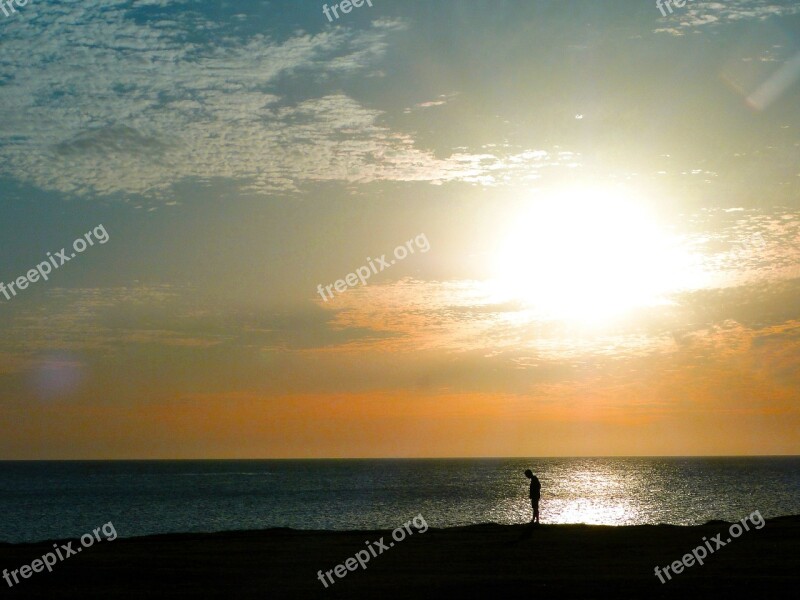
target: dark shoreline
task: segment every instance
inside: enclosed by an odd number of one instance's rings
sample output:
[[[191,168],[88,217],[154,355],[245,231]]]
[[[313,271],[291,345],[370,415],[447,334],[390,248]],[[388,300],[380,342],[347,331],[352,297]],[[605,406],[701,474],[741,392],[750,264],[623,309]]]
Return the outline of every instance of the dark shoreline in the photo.
[[[444,598],[531,597],[537,595],[550,598],[697,598],[728,593],[734,599],[750,593],[759,598],[787,597],[796,592],[800,551],[800,515],[768,519],[762,529],[748,531],[707,557],[703,566],[695,564],[663,585],[655,575],[655,566],[665,567],[721,532],[726,538],[729,524],[718,520],[699,526],[649,525],[624,526],[548,525],[537,526],[485,524],[417,532],[367,561],[365,570],[358,566],[325,588],[317,577],[371,545],[382,537],[386,546],[391,540],[391,531],[314,531],[286,529],[155,535],[104,541],[54,566],[52,572],[35,573],[12,588],[0,580],[7,598],[195,598],[199,597],[344,598]],[[53,541],[16,544],[0,543],[0,569],[16,570],[53,549]]]

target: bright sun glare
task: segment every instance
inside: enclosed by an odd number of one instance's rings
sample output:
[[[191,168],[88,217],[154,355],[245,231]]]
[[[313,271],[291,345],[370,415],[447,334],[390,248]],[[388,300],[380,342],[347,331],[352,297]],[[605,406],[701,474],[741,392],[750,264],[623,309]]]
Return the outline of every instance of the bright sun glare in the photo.
[[[681,250],[676,238],[670,236],[653,215],[628,194],[615,190],[579,188],[544,195],[528,204],[504,236],[494,267],[497,278],[497,292],[500,297],[517,299],[550,317],[593,323],[620,316],[634,308],[665,303],[669,294],[685,286],[690,271],[687,254]]]

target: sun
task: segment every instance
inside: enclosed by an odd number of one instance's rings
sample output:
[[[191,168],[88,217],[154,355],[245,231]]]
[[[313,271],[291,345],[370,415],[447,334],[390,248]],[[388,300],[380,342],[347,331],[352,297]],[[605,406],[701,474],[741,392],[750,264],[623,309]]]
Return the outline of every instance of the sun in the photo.
[[[669,295],[682,288],[690,269],[687,253],[682,251],[676,237],[660,225],[656,217],[628,191],[617,189],[579,187],[540,194],[522,209],[503,235],[493,266],[498,294],[522,302],[549,317],[596,323],[623,315],[635,308],[666,303]]]

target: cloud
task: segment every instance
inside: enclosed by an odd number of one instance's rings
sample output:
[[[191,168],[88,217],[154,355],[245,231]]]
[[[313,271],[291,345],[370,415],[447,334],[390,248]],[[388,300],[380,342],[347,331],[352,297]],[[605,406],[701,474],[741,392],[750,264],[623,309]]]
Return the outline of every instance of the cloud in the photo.
[[[418,103],[414,105],[413,110],[412,108],[408,108],[404,110],[404,114],[409,114],[415,109],[425,109],[435,107],[443,106],[447,104],[450,100],[458,95],[458,93],[452,93],[450,94],[442,94],[438,96],[436,100],[432,100]]]
[[[408,278],[397,281],[351,289],[323,306],[332,313],[331,328],[345,330],[352,328],[365,329],[380,333],[384,336],[354,340],[312,352],[387,352],[412,355],[419,352],[440,351],[454,354],[481,353],[487,357],[501,356],[523,369],[586,356],[600,357],[611,352],[617,357],[641,355],[659,351],[669,340],[664,332],[644,336],[635,326],[629,331],[587,331],[568,323],[541,317],[534,308],[520,303],[498,302],[496,282],[490,281],[462,280],[426,282]]]
[[[590,356],[596,359],[604,356],[635,357],[668,352],[675,348],[674,332],[700,330],[732,319],[757,329],[759,323],[779,323],[791,317],[800,279],[800,216],[797,211],[782,209],[767,211],[756,209],[708,209],[680,218],[675,226],[684,233],[675,241],[686,258],[681,289],[670,290],[653,306],[639,306],[621,321],[595,327],[583,327],[550,317],[537,306],[536,297],[516,298],[501,294],[502,285],[490,279],[472,280],[427,281],[408,278],[349,289],[328,302],[317,300],[317,304],[331,315],[331,328],[343,331],[353,329],[373,331],[380,336],[351,339],[320,351],[357,353],[364,351],[411,353],[432,350],[454,353],[482,352],[489,356],[503,356],[522,368]],[[540,281],[540,285],[559,285],[559,280]],[[530,275],[520,272],[521,279]]]
[[[131,356],[131,350],[151,351],[174,355],[182,351],[223,349],[228,355],[249,356],[265,353],[289,353],[365,340],[378,340],[389,335],[369,328],[350,327],[346,329],[329,326],[330,316],[327,312],[311,307],[287,313],[219,305],[198,295],[196,290],[189,286],[161,285],[138,285],[129,287],[49,289],[36,304],[4,302],[0,322],[5,333],[0,339],[0,374],[16,373],[47,362],[54,352],[72,356],[93,356],[102,360]]]
[[[387,181],[467,182],[493,185],[513,176],[534,177],[538,169],[560,162],[560,154],[521,152],[508,156],[460,153],[439,160],[432,151],[417,148],[410,134],[396,133],[383,124],[384,112],[364,105],[341,90],[347,78],[373,76],[393,37],[406,27],[398,20],[382,19],[363,29],[328,28],[317,34],[296,31],[289,35],[233,33],[230,23],[213,21],[192,10],[182,11],[180,21],[165,11],[166,2],[132,3],[121,0],[107,0],[102,3],[85,2],[36,7],[35,18],[15,20],[4,29],[3,60],[8,77],[3,84],[4,108],[0,128],[0,174],[46,189],[81,196],[144,196],[161,202],[172,201],[172,186],[183,181],[205,182],[223,177],[256,194],[297,192],[306,183],[329,181],[356,183]]]
[[[153,343],[176,346],[207,346],[219,343],[219,339],[212,336],[193,336],[178,327],[171,330],[161,327],[157,320],[141,318],[142,313],[151,310],[170,311],[164,308],[179,297],[178,291],[168,286],[139,286],[135,287],[66,289],[53,288],[47,292],[44,299],[35,306],[19,304],[9,307],[11,312],[4,315],[4,334],[0,341],[0,354],[6,353],[8,360],[3,360],[8,370],[15,371],[28,365],[38,357],[54,352],[112,352],[122,345]]]
[[[762,21],[772,17],[779,17],[788,16],[800,13],[800,7],[794,2],[789,1],[761,0],[727,0],[723,2],[706,2],[689,0],[683,8],[672,6],[672,13],[667,10],[667,15],[658,19],[673,25],[655,29],[654,33],[665,33],[676,36],[681,36],[709,25],[716,25],[734,23],[746,20],[758,20]]]
[[[690,217],[692,227],[700,229],[692,239],[691,246],[697,258],[698,269],[702,272],[706,287],[732,287],[770,281],[775,282],[792,279],[800,276],[800,216],[797,210],[777,209],[766,211],[755,209],[722,210],[709,208]]]

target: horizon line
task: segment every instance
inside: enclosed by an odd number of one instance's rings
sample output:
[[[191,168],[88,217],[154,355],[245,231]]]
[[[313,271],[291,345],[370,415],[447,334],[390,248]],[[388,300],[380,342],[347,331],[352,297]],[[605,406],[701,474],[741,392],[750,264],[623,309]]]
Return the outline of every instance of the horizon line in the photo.
[[[567,455],[545,456],[450,456],[410,457],[237,457],[217,458],[213,457],[173,458],[20,458],[14,459],[0,458],[0,463],[17,462],[113,462],[202,461],[327,461],[410,460],[506,460],[528,459],[532,460],[574,458],[800,458],[800,454],[721,454],[717,455]]]

